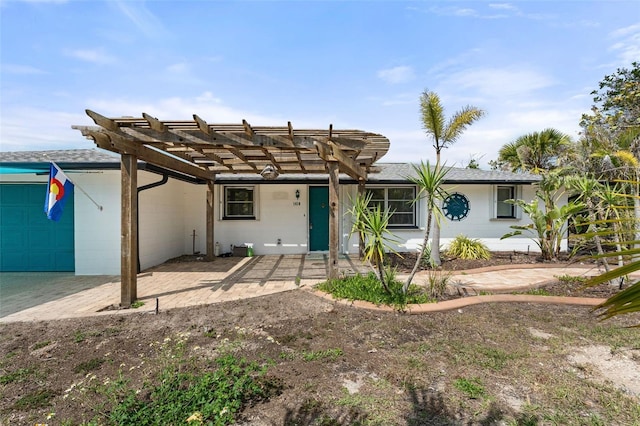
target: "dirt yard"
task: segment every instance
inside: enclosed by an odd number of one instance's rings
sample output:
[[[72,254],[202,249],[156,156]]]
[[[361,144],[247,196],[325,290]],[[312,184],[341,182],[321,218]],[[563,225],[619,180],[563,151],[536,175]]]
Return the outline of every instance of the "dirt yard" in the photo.
[[[183,344],[186,356],[199,366],[224,353],[268,364],[267,376],[274,389],[269,399],[243,409],[237,423],[244,425],[479,425],[591,424],[622,425],[640,424],[640,330],[624,327],[640,323],[638,315],[601,322],[589,308],[535,304],[490,304],[426,315],[416,315],[362,310],[321,298],[304,289],[254,299],[148,314],[134,313],[40,323],[16,323],[0,325],[0,424],[23,425],[45,424],[56,425],[87,424],[105,409],[101,398],[86,391],[96,383],[108,383],[121,376],[130,379],[130,384],[142,391],[165,361],[166,353],[157,348]],[[548,288],[551,293],[566,291],[567,284],[558,283]],[[571,295],[581,295],[580,287],[574,285]]]

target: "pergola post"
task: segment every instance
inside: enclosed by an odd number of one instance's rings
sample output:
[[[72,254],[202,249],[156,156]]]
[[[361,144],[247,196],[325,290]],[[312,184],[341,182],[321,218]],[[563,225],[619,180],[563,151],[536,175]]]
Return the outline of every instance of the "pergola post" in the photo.
[[[210,261],[214,260],[215,256],[214,229],[214,222],[215,224],[214,215],[214,179],[207,182],[207,190],[206,225],[206,259]]]
[[[362,237],[362,233],[358,232],[359,250],[358,249],[359,259],[363,259],[364,257],[364,251],[365,245],[364,247],[365,242]],[[360,197],[364,197],[366,194],[365,181],[363,180],[359,180],[357,189],[358,193],[357,196]]]
[[[137,199],[137,156],[129,154],[122,154],[121,157],[121,299],[120,306],[127,309],[137,298],[137,249],[138,245],[137,234],[138,223],[137,222],[137,212],[138,208]]]
[[[338,256],[339,248],[339,164],[335,161],[328,161],[327,166],[329,177],[329,278],[334,279],[338,278],[339,274]]]

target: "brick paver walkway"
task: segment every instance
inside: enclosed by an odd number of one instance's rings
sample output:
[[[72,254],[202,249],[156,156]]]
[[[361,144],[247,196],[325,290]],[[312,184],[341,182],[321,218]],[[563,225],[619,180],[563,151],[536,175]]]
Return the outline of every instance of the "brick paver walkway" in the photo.
[[[312,285],[326,279],[328,271],[328,255],[314,254],[312,255],[295,255],[217,258],[214,262],[200,262],[166,263],[139,274],[137,286],[138,299],[145,304],[138,309],[118,310],[105,310],[111,306],[118,306],[120,299],[120,282],[118,277],[110,277],[107,283],[1,317],[0,322],[49,320],[96,315],[121,314],[132,312],[151,311],[155,310],[157,300],[160,310],[249,298],[285,291],[293,290],[302,286]],[[356,259],[340,256],[339,263],[340,270],[350,274],[357,271],[365,273],[368,269]],[[86,276],[86,281],[95,281],[96,277]],[[77,282],[82,281],[83,277],[72,277]]]

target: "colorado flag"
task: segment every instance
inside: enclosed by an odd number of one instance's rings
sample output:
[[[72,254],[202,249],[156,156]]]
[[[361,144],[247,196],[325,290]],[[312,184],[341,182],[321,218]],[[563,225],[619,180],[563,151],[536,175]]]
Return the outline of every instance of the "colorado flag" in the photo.
[[[47,187],[47,196],[45,202],[44,210],[48,219],[55,221],[59,221],[62,214],[64,205],[68,197],[73,195],[73,184],[55,163],[50,163],[50,170],[49,179]]]

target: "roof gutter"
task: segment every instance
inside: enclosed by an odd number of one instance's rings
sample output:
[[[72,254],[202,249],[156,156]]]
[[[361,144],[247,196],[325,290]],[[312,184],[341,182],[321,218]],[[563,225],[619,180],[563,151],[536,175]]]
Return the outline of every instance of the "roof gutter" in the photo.
[[[149,184],[137,188],[136,199],[136,204],[138,207],[136,210],[136,239],[137,243],[136,247],[137,251],[136,255],[137,259],[137,273],[140,273],[140,263],[139,224],[139,196],[141,191],[148,190],[157,187],[161,186],[167,183],[169,176],[165,173],[159,181]]]

